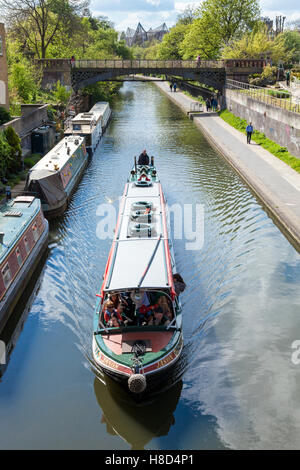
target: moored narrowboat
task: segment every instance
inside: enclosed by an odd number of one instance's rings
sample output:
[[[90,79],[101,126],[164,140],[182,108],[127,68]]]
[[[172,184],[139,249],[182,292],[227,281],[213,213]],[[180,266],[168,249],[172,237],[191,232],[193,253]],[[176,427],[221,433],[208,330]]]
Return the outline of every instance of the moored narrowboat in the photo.
[[[73,193],[88,163],[88,155],[85,144],[84,138],[79,136],[70,136],[63,139],[44,157],[34,166],[31,169],[28,175],[25,188],[25,193],[31,193],[42,200],[42,208],[47,217],[54,217],[60,215],[64,212]]]
[[[179,358],[183,347],[182,328],[182,314],[180,301],[175,291],[173,276],[176,270],[172,246],[169,236],[169,218],[163,191],[152,159],[151,165],[141,166],[135,164],[125,188],[121,203],[115,234],[105,271],[101,291],[97,296],[94,320],[93,355],[95,363],[105,373],[120,382],[126,384],[131,392],[138,394],[155,388],[168,377]]]
[[[48,223],[43,214],[40,200],[32,196],[19,196],[14,199],[0,206],[0,331],[3,329],[9,317],[25,289],[40,259],[48,244]]]
[[[90,156],[92,156],[108,124],[111,114],[111,110],[108,102],[97,102],[89,112],[80,113],[66,123],[65,135],[78,135],[85,137],[87,150]]]

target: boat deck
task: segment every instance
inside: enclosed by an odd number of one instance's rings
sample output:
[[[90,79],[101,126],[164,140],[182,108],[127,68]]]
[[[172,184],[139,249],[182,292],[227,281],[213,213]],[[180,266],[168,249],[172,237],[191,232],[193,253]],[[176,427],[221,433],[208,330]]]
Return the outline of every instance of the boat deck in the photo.
[[[40,201],[32,196],[20,196],[3,205],[0,205],[0,232],[4,233],[3,245],[0,244],[0,261],[5,258],[7,253],[11,248],[15,241],[19,239],[21,233],[40,210]]]
[[[148,351],[156,353],[164,349],[172,338],[173,332],[170,331],[156,332],[151,331],[147,332],[140,332],[124,332],[119,334],[109,335],[103,335],[102,337],[105,344],[114,354],[120,355],[127,352],[130,353],[131,351],[131,342],[135,342],[137,339],[142,340],[148,344]]]

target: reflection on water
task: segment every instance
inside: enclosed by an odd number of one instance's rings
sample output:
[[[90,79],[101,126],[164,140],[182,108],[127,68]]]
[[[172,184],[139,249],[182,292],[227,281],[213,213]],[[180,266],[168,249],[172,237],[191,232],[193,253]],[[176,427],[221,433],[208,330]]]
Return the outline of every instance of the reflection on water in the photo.
[[[147,403],[143,402],[139,404],[131,397],[125,391],[109,378],[103,379],[95,378],[94,385],[94,389],[96,397],[103,414],[102,415],[101,422],[106,424],[107,432],[112,435],[118,435],[128,443],[132,449],[144,449],[145,445],[154,438],[167,435],[171,426],[175,424],[174,412],[181,394],[182,386],[182,381],[177,382],[174,386],[154,399]]]
[[[113,120],[81,182],[64,217],[51,224],[49,253],[41,279],[41,286],[31,305],[29,314],[0,385],[0,448],[56,448],[127,449],[131,446],[164,449],[244,448],[298,448],[300,444],[300,368],[291,362],[292,342],[300,338],[299,291],[300,256],[273,223],[254,196],[229,166],[210,146],[192,122],[152,84],[132,83],[124,85],[115,106]],[[186,240],[174,239],[174,248],[177,267],[188,287],[182,295],[185,353],[179,369],[181,380],[169,394],[143,408],[123,400],[123,393],[112,385],[108,389],[95,380],[91,365],[91,348],[93,311],[111,243],[109,239],[99,240],[96,233],[100,217],[96,212],[100,204],[112,204],[117,208],[133,159],[144,147],[154,156],[168,204],[203,204],[205,212],[205,236],[203,249],[196,251],[186,251]],[[115,407],[122,418],[118,421]]]

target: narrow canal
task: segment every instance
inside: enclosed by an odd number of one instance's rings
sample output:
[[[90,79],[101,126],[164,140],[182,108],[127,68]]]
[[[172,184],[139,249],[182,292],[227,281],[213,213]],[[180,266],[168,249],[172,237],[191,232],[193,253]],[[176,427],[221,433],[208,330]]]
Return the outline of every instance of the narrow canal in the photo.
[[[33,296],[27,313],[19,309],[20,322],[25,321],[0,384],[0,448],[171,449],[272,448],[300,448],[300,366],[292,362],[292,343],[300,338],[300,256],[270,219],[258,201],[225,161],[214,151],[191,121],[152,84],[125,83],[114,107],[114,116],[109,128],[84,176],[65,216],[51,225],[51,236],[48,256],[41,269],[38,291]],[[185,344],[182,379],[171,390],[149,403],[136,406],[113,384],[108,385],[95,377],[90,365],[93,311],[95,294],[99,290],[111,240],[99,240],[96,233],[101,217],[96,212],[103,203],[117,205],[133,160],[143,148],[156,157],[156,164],[169,204],[203,204],[205,212],[204,244],[200,250],[186,250],[186,240],[175,239],[174,244],[177,266],[188,287],[182,295]]]

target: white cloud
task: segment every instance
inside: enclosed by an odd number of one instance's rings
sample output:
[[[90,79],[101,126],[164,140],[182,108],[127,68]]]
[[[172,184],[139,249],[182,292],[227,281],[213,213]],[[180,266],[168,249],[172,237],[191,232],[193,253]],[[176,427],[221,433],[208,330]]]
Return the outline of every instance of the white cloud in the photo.
[[[202,1],[178,0],[180,1],[172,0],[92,0],[91,5],[91,9],[94,15],[106,15],[114,23],[117,30],[122,31],[127,29],[127,27],[135,28],[140,21],[146,29],[156,27],[165,21],[169,27],[173,26],[176,22],[178,14],[182,13],[186,7],[190,5],[194,7],[199,7]],[[300,17],[299,0],[285,0],[284,4],[281,0],[261,0],[260,3],[262,12],[262,16],[268,16],[274,20],[277,15],[286,16],[286,22]]]

